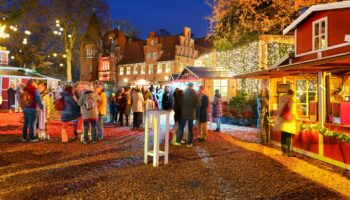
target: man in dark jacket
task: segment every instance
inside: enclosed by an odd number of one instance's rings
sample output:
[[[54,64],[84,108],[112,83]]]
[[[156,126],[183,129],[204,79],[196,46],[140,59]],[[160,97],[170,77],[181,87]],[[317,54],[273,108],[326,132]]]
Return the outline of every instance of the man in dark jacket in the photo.
[[[196,110],[200,107],[200,104],[198,96],[193,88],[193,83],[188,83],[188,87],[185,91],[183,97],[183,103],[181,107],[181,118],[179,126],[179,129],[177,133],[176,143],[173,145],[181,145],[181,141],[183,134],[184,128],[186,124],[187,121],[188,123],[188,135],[187,144],[188,148],[193,146],[192,142],[193,136],[192,129],[193,131],[193,122],[195,118],[195,114]]]
[[[208,113],[209,99],[207,95],[205,94],[205,90],[203,86],[200,86],[199,93],[199,98],[201,105],[198,112],[198,119],[199,125],[198,123],[199,132],[197,138],[198,141],[201,142],[205,142],[206,140],[207,133],[208,129],[207,130]]]
[[[7,91],[8,97],[8,108],[10,113],[12,113],[14,109],[15,101],[15,97],[16,91],[14,89],[14,84],[11,84]]]
[[[30,97],[30,103],[29,105],[25,105],[23,106],[24,120],[24,124],[22,132],[22,142],[28,141],[27,140],[27,130],[29,126],[29,140],[32,142],[36,142],[39,140],[34,138],[34,125],[36,120],[37,112],[37,107],[38,105],[40,109],[43,109],[43,105],[40,96],[39,92],[33,84],[34,82],[33,80],[29,80],[26,87],[24,91],[28,92]]]
[[[124,111],[124,113],[126,121],[126,126],[129,126],[129,118],[131,110],[132,102],[132,100],[130,92],[130,88],[128,86],[125,90],[125,91],[122,98],[122,102],[125,106]],[[121,120],[121,126],[123,126],[123,120]]]

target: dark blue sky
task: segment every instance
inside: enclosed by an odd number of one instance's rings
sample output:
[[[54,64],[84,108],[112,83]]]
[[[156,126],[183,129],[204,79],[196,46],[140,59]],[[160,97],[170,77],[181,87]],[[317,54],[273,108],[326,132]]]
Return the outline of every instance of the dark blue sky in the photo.
[[[173,34],[177,34],[182,32],[184,26],[189,26],[196,37],[201,37],[206,35],[209,29],[209,22],[205,18],[210,14],[211,10],[209,6],[205,2],[205,0],[107,0],[110,6],[111,14],[114,19],[124,19],[135,25],[140,31],[139,37],[145,39],[148,35],[150,31],[155,31],[161,28],[164,28]]]

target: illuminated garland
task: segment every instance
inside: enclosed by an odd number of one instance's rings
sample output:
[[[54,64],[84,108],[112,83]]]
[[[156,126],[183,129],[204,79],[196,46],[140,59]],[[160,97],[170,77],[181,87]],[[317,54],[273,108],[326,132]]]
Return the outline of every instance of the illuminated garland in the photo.
[[[329,130],[328,128],[323,127],[320,125],[310,125],[300,124],[300,130],[304,131],[305,130],[316,131],[320,133],[322,135],[328,137],[334,137],[339,139],[343,142],[347,142],[350,143],[350,136],[344,134],[339,132]]]
[[[326,137],[334,137],[339,139],[343,142],[346,143],[344,142],[350,143],[350,136],[343,134],[343,133],[330,130],[327,128],[323,127],[320,125],[308,125],[301,123],[300,126],[300,130],[303,131],[307,130],[310,131],[316,131],[322,135]],[[267,120],[268,125],[270,126],[274,126],[274,120],[270,117],[268,117]]]

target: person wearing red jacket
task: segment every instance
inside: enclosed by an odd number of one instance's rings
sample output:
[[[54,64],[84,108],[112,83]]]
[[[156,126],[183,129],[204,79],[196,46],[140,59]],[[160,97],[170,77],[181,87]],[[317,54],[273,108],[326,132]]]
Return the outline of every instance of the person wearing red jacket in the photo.
[[[37,89],[34,85],[34,80],[29,80],[26,87],[25,87],[24,91],[28,92],[30,97],[30,103],[29,105],[25,105],[23,106],[24,120],[24,124],[22,132],[22,142],[28,141],[27,140],[27,131],[29,127],[29,141],[32,142],[36,142],[39,140],[34,137],[34,126],[36,121],[37,113],[37,107],[38,107],[43,110],[43,105],[41,100],[40,95]]]

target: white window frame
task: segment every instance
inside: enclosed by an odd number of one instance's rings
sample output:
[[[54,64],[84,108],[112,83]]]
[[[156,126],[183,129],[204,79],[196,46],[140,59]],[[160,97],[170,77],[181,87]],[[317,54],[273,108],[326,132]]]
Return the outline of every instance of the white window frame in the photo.
[[[219,89],[220,93],[222,97],[222,99],[226,101],[228,97],[228,89],[229,85],[228,85],[229,83],[227,79],[214,79],[213,82],[213,89],[214,91],[213,91],[215,95],[215,91],[217,89]],[[220,85],[219,86],[215,85],[215,82],[218,81],[220,82]],[[222,81],[226,81],[226,86],[224,86],[222,85]],[[226,88],[226,92],[224,93],[227,95],[222,95],[224,94],[223,92],[223,88]]]
[[[163,68],[162,64],[158,64],[157,67],[157,74],[159,74],[163,73]]]
[[[127,67],[126,68],[126,75],[130,75],[131,73],[131,67],[129,66]]]
[[[157,59],[157,53],[155,52],[153,52],[153,59]]]
[[[147,56],[148,59],[151,59],[151,55],[152,57],[151,53],[148,53]]]
[[[120,67],[119,75],[124,75],[124,67]]]
[[[153,69],[153,65],[148,65],[148,74],[153,74],[154,73]]]
[[[103,62],[102,63],[102,71],[108,71],[109,69],[109,62],[105,61]]]
[[[328,48],[328,17],[324,17],[324,18],[319,19],[313,22],[312,25],[312,50],[315,51],[324,49]],[[319,38],[319,45],[320,45],[318,49],[315,49],[315,38],[317,37]],[[324,34],[325,36],[325,47],[322,48],[322,44],[320,42],[322,42],[321,39]],[[322,31],[322,27],[321,26],[322,22],[325,22],[325,33],[322,34],[321,31]],[[316,36],[315,34],[316,29],[316,25],[319,25],[319,31]]]
[[[133,74],[136,74],[134,75],[138,74],[138,69],[139,65],[138,67],[137,65],[133,67]]]
[[[165,73],[171,73],[171,66],[168,62],[165,67]]]

